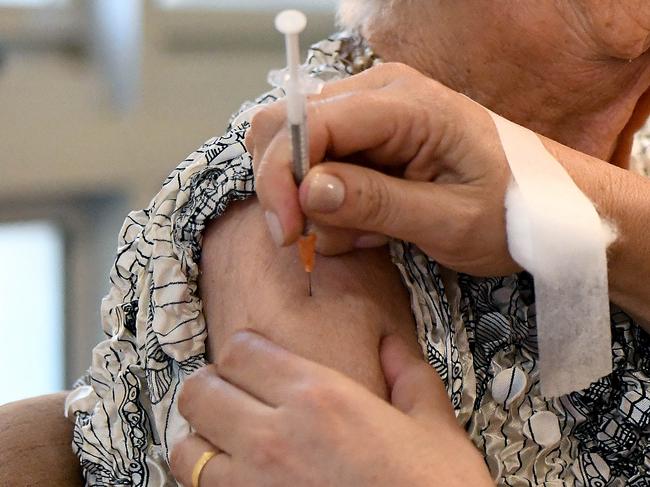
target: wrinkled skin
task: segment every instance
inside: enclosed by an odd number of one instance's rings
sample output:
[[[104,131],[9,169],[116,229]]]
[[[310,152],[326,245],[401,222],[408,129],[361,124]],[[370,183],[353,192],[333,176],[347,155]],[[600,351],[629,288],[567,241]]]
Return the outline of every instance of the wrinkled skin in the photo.
[[[563,0],[524,1],[502,0],[491,2],[472,0],[453,2],[418,0],[411,2],[394,2],[394,12],[365,27],[366,34],[375,48],[386,60],[406,63],[455,90],[466,94],[476,101],[511,120],[559,142],[601,159],[609,159],[620,135],[630,119],[639,99],[648,88],[650,63],[650,4],[642,0],[567,1]],[[616,162],[625,164],[626,155]],[[413,12],[418,12],[416,21]]]

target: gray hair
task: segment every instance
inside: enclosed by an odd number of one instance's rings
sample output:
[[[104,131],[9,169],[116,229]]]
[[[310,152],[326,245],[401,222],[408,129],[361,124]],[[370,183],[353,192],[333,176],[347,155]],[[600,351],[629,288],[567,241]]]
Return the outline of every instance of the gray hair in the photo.
[[[339,25],[346,30],[359,31],[375,16],[379,13],[384,5],[389,2],[386,0],[339,0],[339,6],[337,16],[337,20]]]

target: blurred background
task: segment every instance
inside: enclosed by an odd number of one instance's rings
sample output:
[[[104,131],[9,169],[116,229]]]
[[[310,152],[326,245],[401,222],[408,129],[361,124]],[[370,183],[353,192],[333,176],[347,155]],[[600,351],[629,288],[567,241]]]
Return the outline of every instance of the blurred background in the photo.
[[[267,90],[266,75],[269,69],[284,66],[284,41],[273,29],[273,17],[279,10],[290,7],[304,9],[310,20],[302,47],[334,32],[334,0],[0,0],[0,256],[0,404],[67,388],[89,367],[92,346],[101,338],[99,302],[108,289],[108,274],[117,243],[117,233],[128,210],[146,206],[170,171],[206,139],[224,132],[230,114],[243,102]]]

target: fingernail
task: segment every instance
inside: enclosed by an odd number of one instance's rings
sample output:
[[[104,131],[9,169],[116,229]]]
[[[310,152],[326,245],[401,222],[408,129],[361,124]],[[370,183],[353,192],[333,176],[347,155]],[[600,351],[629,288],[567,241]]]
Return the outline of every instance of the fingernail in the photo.
[[[355,242],[354,246],[359,249],[380,247],[388,243],[388,237],[378,234],[368,234],[359,237]]]
[[[306,205],[308,210],[327,213],[337,210],[343,203],[345,196],[345,188],[343,183],[338,177],[323,173],[317,173],[310,182],[308,187]]]
[[[270,233],[273,240],[277,246],[282,246],[284,243],[284,233],[279,219],[275,213],[271,211],[266,211],[265,216],[266,222]]]

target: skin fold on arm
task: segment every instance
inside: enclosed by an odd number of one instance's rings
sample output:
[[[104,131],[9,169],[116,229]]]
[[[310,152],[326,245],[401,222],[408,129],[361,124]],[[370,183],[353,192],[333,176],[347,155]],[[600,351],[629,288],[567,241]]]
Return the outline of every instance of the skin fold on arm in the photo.
[[[222,343],[235,331],[245,328],[253,329],[293,352],[342,372],[362,384],[382,398],[388,395],[378,353],[380,341],[386,334],[397,334],[414,350],[419,351],[407,293],[402,284],[397,270],[391,263],[386,248],[355,252],[336,257],[318,257],[313,275],[313,297],[307,295],[307,277],[299,261],[296,247],[278,248],[267,233],[262,210],[256,200],[235,203],[224,216],[211,224],[204,236],[201,270],[200,287],[208,329],[208,351],[211,363],[217,357]]]

